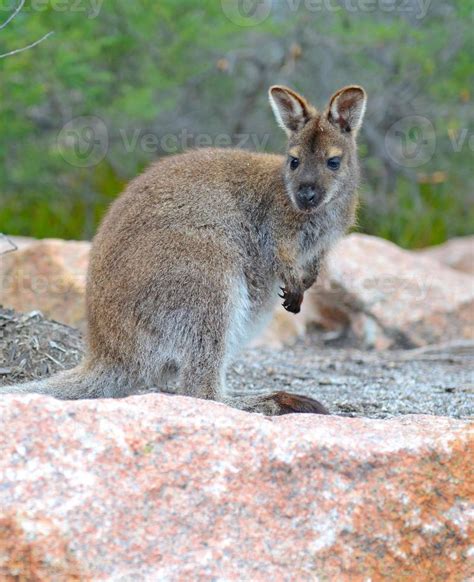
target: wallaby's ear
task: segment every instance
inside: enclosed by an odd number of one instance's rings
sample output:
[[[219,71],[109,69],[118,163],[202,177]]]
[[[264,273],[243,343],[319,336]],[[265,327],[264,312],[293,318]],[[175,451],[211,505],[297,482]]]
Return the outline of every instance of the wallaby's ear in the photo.
[[[362,124],[365,111],[367,98],[364,89],[358,86],[349,86],[341,89],[332,96],[329,103],[328,114],[329,121],[340,128],[344,132],[351,132],[356,135]]]
[[[316,114],[316,110],[300,95],[292,90],[283,86],[272,86],[269,90],[269,98],[272,109],[278,123],[289,136],[294,132],[299,130]]]

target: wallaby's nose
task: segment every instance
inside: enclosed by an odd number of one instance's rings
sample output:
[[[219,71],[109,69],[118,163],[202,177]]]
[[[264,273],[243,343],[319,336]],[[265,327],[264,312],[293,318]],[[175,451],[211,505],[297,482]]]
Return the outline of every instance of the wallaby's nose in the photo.
[[[316,194],[314,186],[310,185],[302,185],[299,190],[299,195],[302,200],[307,202],[311,202],[314,201]]]
[[[303,184],[298,188],[297,202],[299,207],[303,210],[309,210],[317,207],[319,203],[322,199],[323,193],[318,187],[313,184]]]

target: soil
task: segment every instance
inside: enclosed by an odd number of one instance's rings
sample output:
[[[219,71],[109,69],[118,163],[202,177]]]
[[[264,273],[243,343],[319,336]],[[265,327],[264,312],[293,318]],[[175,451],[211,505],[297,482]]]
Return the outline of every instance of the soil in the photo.
[[[426,414],[464,418],[474,418],[474,342],[461,341],[415,349],[377,352],[360,349],[352,341],[315,331],[293,345],[283,349],[255,348],[244,351],[230,368],[228,375],[228,387],[237,393],[268,393],[281,390],[313,396],[326,405],[333,414],[382,418],[408,414]],[[0,385],[39,378],[76,365],[82,357],[83,343],[80,332],[63,324],[45,319],[39,312],[20,314],[0,308]]]

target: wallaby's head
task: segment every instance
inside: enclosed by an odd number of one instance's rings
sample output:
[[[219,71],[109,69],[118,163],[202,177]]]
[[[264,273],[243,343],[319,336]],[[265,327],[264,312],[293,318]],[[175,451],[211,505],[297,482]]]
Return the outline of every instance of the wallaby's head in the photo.
[[[311,212],[343,193],[353,191],[358,182],[358,167],[356,147],[356,137],[362,123],[366,105],[366,93],[360,86],[348,86],[335,93],[331,98],[325,111],[321,113],[300,95],[290,89],[280,86],[272,86],[269,91],[270,102],[278,123],[285,131],[288,137],[287,158],[285,162],[284,174],[288,195],[297,209],[303,212]]]

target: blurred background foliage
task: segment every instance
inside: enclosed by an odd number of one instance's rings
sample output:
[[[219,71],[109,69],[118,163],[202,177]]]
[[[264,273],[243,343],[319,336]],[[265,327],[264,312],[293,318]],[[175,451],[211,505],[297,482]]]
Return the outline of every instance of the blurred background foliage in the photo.
[[[192,0],[117,0],[102,3],[98,0],[32,0],[0,34],[0,55],[31,42],[52,30],[55,34],[35,48],[0,60],[1,85],[0,102],[0,231],[10,234],[81,239],[91,238],[104,211],[128,181],[154,159],[194,145],[229,145],[282,152],[285,137],[273,121],[266,94],[269,85],[277,83],[292,86],[321,107],[342,84],[361,83],[369,92],[369,105],[360,144],[364,176],[358,229],[393,240],[404,247],[419,247],[439,243],[450,237],[469,233],[474,223],[471,164],[474,144],[472,117],[472,6],[470,0],[373,0],[318,1],[290,0]],[[433,126],[434,134],[417,147],[417,129],[406,135],[412,147],[433,148],[432,154],[414,166],[389,145],[394,123],[413,115],[422,116]],[[81,116],[94,116],[85,123],[93,134],[81,133],[86,143],[90,138],[92,157],[83,156],[66,130],[83,131]],[[4,0],[0,6],[0,22],[4,21],[15,7],[13,0]],[[255,16],[238,21],[232,2]]]

